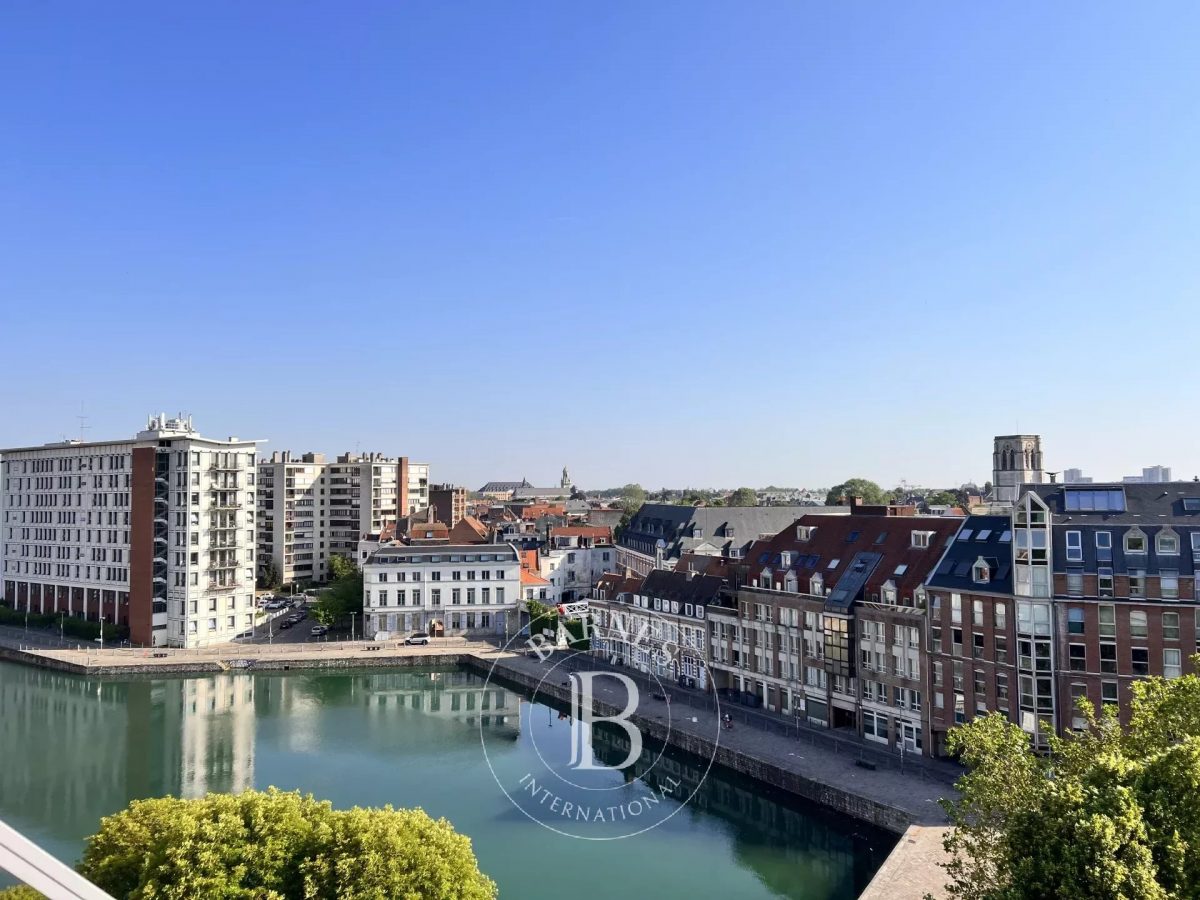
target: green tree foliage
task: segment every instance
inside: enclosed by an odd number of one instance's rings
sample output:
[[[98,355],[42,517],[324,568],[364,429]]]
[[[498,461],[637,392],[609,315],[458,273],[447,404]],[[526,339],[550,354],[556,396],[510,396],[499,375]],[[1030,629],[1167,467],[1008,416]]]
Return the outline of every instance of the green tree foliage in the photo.
[[[868,504],[885,504],[888,500],[888,493],[873,481],[861,478],[852,478],[831,488],[826,497],[826,505],[836,505],[842,497],[848,498],[856,496],[862,497],[863,501]]]
[[[8,606],[0,605],[0,624],[23,627],[27,624],[29,628],[48,631],[56,635],[61,632],[65,637],[89,641],[98,640],[102,629],[100,623],[76,617],[50,613],[37,613],[14,609]],[[127,626],[105,622],[103,626],[104,639],[106,643],[115,643],[128,637],[129,632]]]
[[[632,483],[625,485],[621,490],[621,505],[624,510],[631,515],[636,513],[637,509],[646,502],[646,492],[640,484]]]
[[[247,791],[237,795],[213,794],[194,800],[167,798],[135,801],[123,811],[103,819],[99,832],[88,840],[79,872],[114,897],[141,900],[187,900],[219,897],[228,900],[364,900],[389,897],[420,898],[424,900],[489,900],[497,895],[494,883],[480,872],[468,838],[456,833],[446,820],[433,820],[421,810],[365,809],[336,810],[308,796],[271,789],[266,792]]]
[[[25,885],[18,885],[0,891],[0,900],[46,900],[45,895]]]
[[[258,589],[263,590],[272,590],[279,587],[281,583],[281,578],[279,570],[272,561],[260,569],[256,580]]]
[[[314,618],[322,624],[332,626],[352,614],[362,613],[364,586],[362,572],[353,561],[340,556],[335,555],[330,557],[330,572],[333,578],[332,582],[321,594],[313,611]]]
[[[954,492],[943,490],[930,492],[925,498],[925,502],[930,505],[942,505],[953,506],[958,505],[959,501],[958,496]]]
[[[754,489],[746,487],[741,487],[734,491],[728,499],[727,504],[731,507],[752,507],[758,505],[758,500],[757,493]]]
[[[1049,755],[1034,754],[1026,733],[997,713],[978,719],[951,732],[948,743],[970,769],[959,782],[960,799],[943,802],[954,828],[946,837],[950,896],[971,900],[1039,900],[1052,897],[1165,900],[1200,897],[1200,805],[1192,801],[1200,794],[1200,677],[1189,675],[1174,679],[1154,678],[1133,682],[1131,724],[1123,731],[1110,707],[1099,718],[1085,701],[1078,707],[1088,726],[1081,733],[1051,740]]]

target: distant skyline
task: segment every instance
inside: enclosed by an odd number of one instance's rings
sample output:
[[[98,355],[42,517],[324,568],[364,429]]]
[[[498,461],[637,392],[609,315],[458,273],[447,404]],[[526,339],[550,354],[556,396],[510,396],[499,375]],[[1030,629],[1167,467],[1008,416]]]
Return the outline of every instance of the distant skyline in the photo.
[[[386,451],[432,463],[434,478],[476,487],[493,478],[556,484],[564,463],[581,487],[828,486],[855,476],[941,486],[988,479],[993,434],[1041,433],[1047,467],[1113,480],[1162,463],[1182,480],[1200,473],[1200,424],[1185,412],[1195,382],[1200,206],[1200,63],[1193,49],[1200,8],[1185,3],[866,6],[781,3],[448,4],[122,3],[118,7],[18,0],[0,9],[0,75],[8,86],[0,135],[0,447],[77,437],[81,403],[93,438],[132,436],[152,411],[191,412],[203,434],[270,438],[263,450]]]

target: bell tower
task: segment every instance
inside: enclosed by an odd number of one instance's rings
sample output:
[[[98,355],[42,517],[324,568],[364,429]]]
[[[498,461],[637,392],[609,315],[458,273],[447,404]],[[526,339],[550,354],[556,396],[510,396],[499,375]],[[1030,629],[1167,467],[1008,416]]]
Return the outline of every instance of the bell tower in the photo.
[[[1016,501],[1021,485],[1025,483],[1043,483],[1045,479],[1040,435],[1008,435],[994,437],[992,496],[997,503],[1012,503]]]

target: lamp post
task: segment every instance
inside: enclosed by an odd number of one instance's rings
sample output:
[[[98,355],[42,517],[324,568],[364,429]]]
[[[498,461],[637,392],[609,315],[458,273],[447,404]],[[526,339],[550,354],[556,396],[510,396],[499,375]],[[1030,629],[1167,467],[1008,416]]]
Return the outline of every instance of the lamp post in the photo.
[[[100,650],[103,651],[104,636],[103,633],[104,617],[102,613],[99,616],[100,631],[99,642],[100,646]]]

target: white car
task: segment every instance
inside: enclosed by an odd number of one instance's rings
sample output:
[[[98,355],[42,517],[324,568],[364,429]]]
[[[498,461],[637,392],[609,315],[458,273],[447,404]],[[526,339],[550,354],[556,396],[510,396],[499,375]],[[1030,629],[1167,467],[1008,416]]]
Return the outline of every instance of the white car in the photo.
[[[329,630],[327,626],[318,624],[313,626],[310,630],[310,635],[314,637],[324,636]]]
[[[417,632],[405,639],[405,645],[428,645],[430,642],[430,637],[427,633]]]

